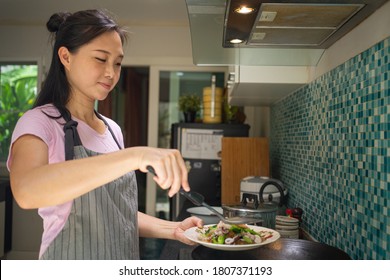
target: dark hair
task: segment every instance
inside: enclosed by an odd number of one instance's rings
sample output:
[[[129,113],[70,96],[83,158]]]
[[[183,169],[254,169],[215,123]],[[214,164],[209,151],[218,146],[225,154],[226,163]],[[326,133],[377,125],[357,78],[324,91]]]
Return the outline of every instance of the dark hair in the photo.
[[[86,10],[73,13],[57,13],[52,15],[46,25],[48,30],[53,33],[54,41],[52,59],[49,71],[43,85],[41,90],[36,99],[34,106],[35,107],[51,103],[54,104],[62,115],[66,110],[65,106],[68,101],[70,93],[70,86],[65,74],[64,68],[58,56],[58,51],[60,47],[64,46],[72,53],[77,51],[80,47],[89,42],[98,36],[108,31],[116,31],[119,35],[123,45],[126,38],[126,31],[117,24],[114,20],[101,10]]]

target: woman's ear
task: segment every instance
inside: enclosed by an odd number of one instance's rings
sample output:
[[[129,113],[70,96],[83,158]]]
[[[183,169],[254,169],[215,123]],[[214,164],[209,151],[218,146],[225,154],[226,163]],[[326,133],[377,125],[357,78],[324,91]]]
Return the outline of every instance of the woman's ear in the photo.
[[[65,47],[63,46],[59,48],[58,53],[59,58],[65,69],[69,69],[70,58],[70,54],[68,49]]]

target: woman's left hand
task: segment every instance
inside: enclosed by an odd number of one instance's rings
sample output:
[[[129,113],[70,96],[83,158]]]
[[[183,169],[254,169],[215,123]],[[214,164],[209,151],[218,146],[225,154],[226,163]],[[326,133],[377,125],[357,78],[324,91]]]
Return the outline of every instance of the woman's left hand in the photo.
[[[190,240],[184,235],[184,231],[192,227],[199,227],[199,228],[203,227],[203,222],[200,218],[192,216],[186,219],[179,223],[178,224],[177,228],[175,229],[174,234],[175,239],[183,243],[190,245],[195,245],[196,243]]]

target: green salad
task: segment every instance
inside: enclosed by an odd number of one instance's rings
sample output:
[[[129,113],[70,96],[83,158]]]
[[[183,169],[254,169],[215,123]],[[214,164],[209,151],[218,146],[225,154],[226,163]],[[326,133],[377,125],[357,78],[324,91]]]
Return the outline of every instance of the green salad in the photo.
[[[230,224],[226,224],[221,221],[217,225],[205,226],[196,230],[199,233],[198,238],[200,241],[217,244],[235,245],[239,245],[258,244],[263,242],[273,236],[273,232],[265,230],[260,231],[256,231],[252,229],[246,225],[242,224],[238,225]]]

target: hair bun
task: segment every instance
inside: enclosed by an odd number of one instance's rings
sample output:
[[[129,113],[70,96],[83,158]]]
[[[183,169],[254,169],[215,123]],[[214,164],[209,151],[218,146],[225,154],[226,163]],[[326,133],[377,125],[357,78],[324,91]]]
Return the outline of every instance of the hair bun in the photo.
[[[47,28],[50,32],[57,32],[62,24],[66,21],[67,17],[71,15],[71,13],[63,12],[59,12],[61,13],[56,13],[52,15],[46,24]]]

